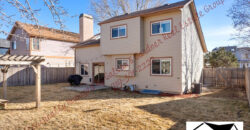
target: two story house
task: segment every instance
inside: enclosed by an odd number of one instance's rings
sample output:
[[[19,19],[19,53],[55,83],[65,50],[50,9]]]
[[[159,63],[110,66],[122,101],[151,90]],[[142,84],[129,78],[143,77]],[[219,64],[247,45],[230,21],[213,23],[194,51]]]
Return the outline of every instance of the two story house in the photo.
[[[102,83],[106,86],[117,88],[123,87],[126,85],[135,85],[137,90],[145,89],[158,90],[167,93],[179,94],[186,93],[191,87],[192,83],[199,83],[201,79],[203,66],[203,55],[207,50],[200,23],[196,12],[196,8],[193,0],[187,0],[170,4],[118,16],[106,20],[99,23],[101,29],[101,33],[93,36],[93,20],[92,16],[84,14],[80,15],[80,43],[74,46],[76,53],[76,73],[83,76],[82,82],[88,84],[95,84]]]
[[[43,64],[44,66],[49,67],[74,67],[75,59],[74,49],[70,47],[73,46],[79,43],[79,34],[46,27],[23,23],[17,21],[13,27],[10,33],[7,38],[11,43],[10,55],[11,54],[12,55],[45,56],[46,60]]]
[[[229,46],[225,46],[223,47],[218,47],[213,49],[213,51],[216,51],[220,49],[221,48],[225,49],[225,51],[230,52],[236,56],[239,66],[237,67],[242,68],[244,67],[249,68],[250,66],[250,49],[249,47],[245,47]]]

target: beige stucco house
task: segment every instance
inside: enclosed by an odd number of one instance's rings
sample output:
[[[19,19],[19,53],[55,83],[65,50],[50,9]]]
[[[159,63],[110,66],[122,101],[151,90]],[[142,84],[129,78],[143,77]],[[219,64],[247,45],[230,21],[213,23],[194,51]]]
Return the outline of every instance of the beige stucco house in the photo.
[[[73,48],[70,48],[80,42],[79,34],[74,33],[40,26],[18,22],[16,22],[11,31],[7,39],[10,40],[11,44],[10,54],[12,55],[45,56],[46,60],[43,64],[44,66],[49,67],[74,67],[75,61],[75,53]]]
[[[168,4],[158,7],[126,14],[120,16],[114,17],[99,23],[101,29],[101,33],[94,36],[93,33],[93,19],[90,15],[82,14],[80,17],[80,33],[81,41],[78,45],[74,46],[76,55],[76,73],[83,76],[83,81],[81,82],[88,84],[103,83],[107,86],[117,88],[123,87],[126,85],[135,85],[137,90],[146,89],[159,90],[167,93],[180,94],[184,93],[191,88],[191,83],[200,83],[203,66],[203,55],[207,50],[200,23],[196,12],[196,8],[193,0],[187,0],[171,4]]]

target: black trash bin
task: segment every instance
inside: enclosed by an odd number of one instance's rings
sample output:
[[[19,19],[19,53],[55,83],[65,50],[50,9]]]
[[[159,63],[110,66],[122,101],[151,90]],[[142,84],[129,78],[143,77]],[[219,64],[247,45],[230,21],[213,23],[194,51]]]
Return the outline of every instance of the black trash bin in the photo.
[[[194,93],[197,94],[201,94],[202,92],[202,83],[195,83],[194,86]]]
[[[72,85],[80,85],[82,78],[80,75],[70,75],[68,79],[68,82]]]

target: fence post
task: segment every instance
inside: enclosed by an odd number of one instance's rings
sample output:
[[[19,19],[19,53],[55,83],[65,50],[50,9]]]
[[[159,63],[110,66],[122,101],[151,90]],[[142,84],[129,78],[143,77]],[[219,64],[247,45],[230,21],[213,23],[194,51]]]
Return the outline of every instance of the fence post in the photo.
[[[250,79],[249,74],[249,70],[250,69],[246,68],[245,73],[245,87],[248,100],[249,104],[249,108],[250,106],[250,81],[249,83]]]
[[[202,84],[204,87],[204,73],[205,69],[203,67],[202,74]]]

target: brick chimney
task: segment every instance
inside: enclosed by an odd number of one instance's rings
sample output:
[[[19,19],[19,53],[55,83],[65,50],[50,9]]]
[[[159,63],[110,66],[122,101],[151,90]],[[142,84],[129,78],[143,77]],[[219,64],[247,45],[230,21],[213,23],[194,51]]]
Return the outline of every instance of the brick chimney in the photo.
[[[85,14],[81,14],[79,18],[79,28],[80,38],[80,42],[82,42],[89,39],[89,38],[93,37],[93,17],[90,15]]]

